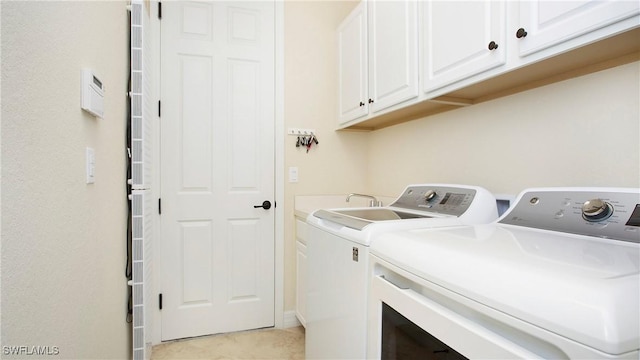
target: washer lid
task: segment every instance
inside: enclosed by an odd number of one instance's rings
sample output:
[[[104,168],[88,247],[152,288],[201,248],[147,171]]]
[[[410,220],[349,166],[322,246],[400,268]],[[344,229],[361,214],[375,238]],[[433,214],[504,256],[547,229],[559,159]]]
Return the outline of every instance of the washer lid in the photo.
[[[492,224],[444,229],[414,230],[379,235],[371,244],[372,253],[408,271],[478,302],[537,326],[609,354],[619,354],[640,349],[640,244],[499,224]]]
[[[363,208],[345,209],[319,210],[313,213],[315,217],[326,220],[329,220],[338,224],[343,225],[356,230],[361,230],[368,225],[374,222],[385,221],[394,221],[406,219],[415,219],[432,218],[433,216],[414,214],[406,212],[396,211],[388,207],[386,208]]]

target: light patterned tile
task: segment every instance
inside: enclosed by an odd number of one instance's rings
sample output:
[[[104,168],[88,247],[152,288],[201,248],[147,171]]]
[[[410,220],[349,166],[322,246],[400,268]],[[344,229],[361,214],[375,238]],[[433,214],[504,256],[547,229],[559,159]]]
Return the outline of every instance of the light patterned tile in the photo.
[[[304,359],[304,327],[285,329],[266,329],[208,336],[191,339],[173,341],[154,346],[152,351],[151,360],[180,359],[286,359],[295,360]]]

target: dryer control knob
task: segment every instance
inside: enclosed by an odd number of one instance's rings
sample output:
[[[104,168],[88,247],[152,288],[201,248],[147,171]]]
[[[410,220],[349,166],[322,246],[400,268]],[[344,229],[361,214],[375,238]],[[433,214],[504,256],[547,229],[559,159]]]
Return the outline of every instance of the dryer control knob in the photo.
[[[613,207],[608,203],[600,199],[592,199],[585,202],[582,206],[582,217],[586,220],[591,222],[595,222],[603,220],[609,218],[613,213]]]
[[[436,192],[433,190],[427,190],[424,195],[424,198],[426,202],[428,202],[434,199],[436,195]]]

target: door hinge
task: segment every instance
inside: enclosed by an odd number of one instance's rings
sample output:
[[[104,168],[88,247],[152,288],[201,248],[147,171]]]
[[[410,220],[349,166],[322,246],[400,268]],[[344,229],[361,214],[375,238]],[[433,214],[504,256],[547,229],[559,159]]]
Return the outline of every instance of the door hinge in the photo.
[[[161,117],[161,102],[159,99],[158,104],[158,117]]]
[[[159,310],[162,310],[163,308],[163,297],[162,293],[159,293]]]
[[[162,4],[160,1],[158,4],[158,19],[162,19]]]
[[[160,197],[158,200],[158,213],[161,214],[162,210],[161,199]]]

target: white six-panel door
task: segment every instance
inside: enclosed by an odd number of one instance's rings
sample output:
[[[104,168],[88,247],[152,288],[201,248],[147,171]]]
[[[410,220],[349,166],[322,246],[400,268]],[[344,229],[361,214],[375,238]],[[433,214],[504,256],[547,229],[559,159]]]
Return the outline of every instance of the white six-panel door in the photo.
[[[253,208],[267,200],[274,204],[274,2],[167,1],[162,3],[161,38],[161,181],[162,291],[161,332],[162,340],[272,326],[274,321],[274,209]]]

